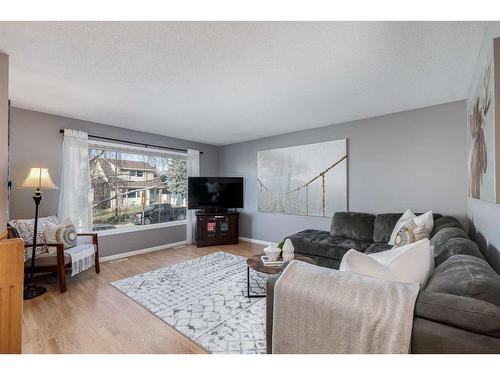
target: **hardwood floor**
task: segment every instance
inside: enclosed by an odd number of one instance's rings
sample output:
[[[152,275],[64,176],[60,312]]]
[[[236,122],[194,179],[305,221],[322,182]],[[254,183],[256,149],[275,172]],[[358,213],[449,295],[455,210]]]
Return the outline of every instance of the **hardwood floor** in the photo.
[[[170,353],[174,354],[187,353],[206,353],[204,350],[136,303],[112,287],[109,282],[202,256],[218,251],[223,251],[247,257],[262,252],[263,246],[241,242],[237,245],[229,245],[198,248],[194,246],[184,246],[136,256],[101,264],[101,273],[96,275],[93,271],[87,271],[73,278],[67,277],[67,293],[60,294],[55,277],[49,276],[40,280],[39,284],[46,286],[49,292],[32,300],[24,301],[23,326],[23,353]]]

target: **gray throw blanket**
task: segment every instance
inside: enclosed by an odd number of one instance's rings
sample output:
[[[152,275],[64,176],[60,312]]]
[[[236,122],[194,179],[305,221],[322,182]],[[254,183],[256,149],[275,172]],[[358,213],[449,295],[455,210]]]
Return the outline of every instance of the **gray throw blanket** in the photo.
[[[418,285],[398,283],[320,267],[293,260],[277,281],[275,288],[273,322],[273,353],[364,353],[409,353],[410,347],[414,306],[419,290]]]

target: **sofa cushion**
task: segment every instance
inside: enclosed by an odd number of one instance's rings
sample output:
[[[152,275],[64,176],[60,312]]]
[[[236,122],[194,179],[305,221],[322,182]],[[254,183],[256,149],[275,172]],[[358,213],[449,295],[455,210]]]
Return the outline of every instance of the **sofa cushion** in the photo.
[[[336,212],[332,220],[330,234],[333,236],[337,236],[364,241],[372,242],[373,237],[374,216],[370,214],[350,212]]]
[[[500,350],[500,339],[490,336],[473,332],[415,316],[413,321],[411,347],[411,354],[486,354],[497,354]]]
[[[468,235],[462,229],[455,227],[446,227],[442,229],[431,238],[431,243],[434,247],[438,247],[445,243],[453,238],[461,238],[470,239]]]
[[[445,217],[441,217],[434,221],[434,227],[431,233],[431,237],[438,233],[441,229],[449,227],[453,227],[458,228],[464,230],[463,226],[462,225],[456,218],[449,216],[443,216]]]
[[[415,316],[452,326],[465,330],[500,338],[500,307],[490,303],[472,298],[465,297],[442,293],[435,293],[424,290],[419,293],[415,306]]]
[[[50,266],[50,267],[58,265],[57,264],[57,255],[48,254],[44,254],[35,258],[35,263],[36,267],[45,267]],[[71,264],[71,256],[67,254],[64,254],[64,262],[65,266]],[[30,259],[26,261],[25,262],[25,268],[30,268],[31,266],[31,259]]]
[[[295,252],[307,255],[312,255],[334,259],[341,260],[345,253],[352,248],[362,252],[364,252],[372,242],[358,240],[351,238],[336,236],[331,236],[329,232],[310,229],[308,229],[292,235],[288,237],[292,242]]]
[[[387,243],[389,241],[391,234],[394,229],[397,222],[402,215],[401,213],[387,213],[385,214],[380,214],[375,216],[374,223],[373,238],[373,242]]]
[[[388,250],[392,248],[392,246],[387,243],[373,243],[366,249],[365,253],[367,254],[371,254],[380,252]]]
[[[444,293],[465,297],[478,299],[495,305],[500,306],[500,277],[485,260],[474,256],[466,255],[454,255],[441,264],[436,268],[429,281],[425,290],[429,292]]]
[[[434,246],[435,262],[436,266],[440,265],[452,256],[460,254],[473,256],[484,259],[484,258],[479,249],[477,244],[471,240],[467,238],[459,237],[454,237],[444,242],[440,241],[438,245]]]
[[[327,268],[334,269],[338,270],[340,266],[341,260],[324,257],[323,256],[319,256],[308,254],[303,254],[305,255],[313,260],[316,265]]]

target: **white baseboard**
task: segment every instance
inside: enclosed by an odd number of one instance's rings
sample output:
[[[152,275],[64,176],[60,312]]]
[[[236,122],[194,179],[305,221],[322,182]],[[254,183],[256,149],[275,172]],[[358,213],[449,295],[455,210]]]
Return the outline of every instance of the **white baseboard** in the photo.
[[[266,245],[274,244],[273,242],[260,240],[256,239],[243,237],[239,237],[240,242],[241,241],[253,243],[253,244]]]
[[[186,241],[181,241],[157,246],[138,250],[121,253],[103,257],[100,257],[100,262],[106,262],[122,258],[143,254],[147,253],[154,252],[179,246],[186,245]]]

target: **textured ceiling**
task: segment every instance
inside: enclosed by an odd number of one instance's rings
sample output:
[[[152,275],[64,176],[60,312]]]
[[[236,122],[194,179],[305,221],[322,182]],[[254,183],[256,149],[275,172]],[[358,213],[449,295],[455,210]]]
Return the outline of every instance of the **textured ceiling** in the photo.
[[[466,93],[484,30],[485,23],[457,22],[102,22],[95,23],[82,22],[0,22],[0,51],[11,55],[10,96],[14,106],[212,144],[226,144],[463,99]]]

